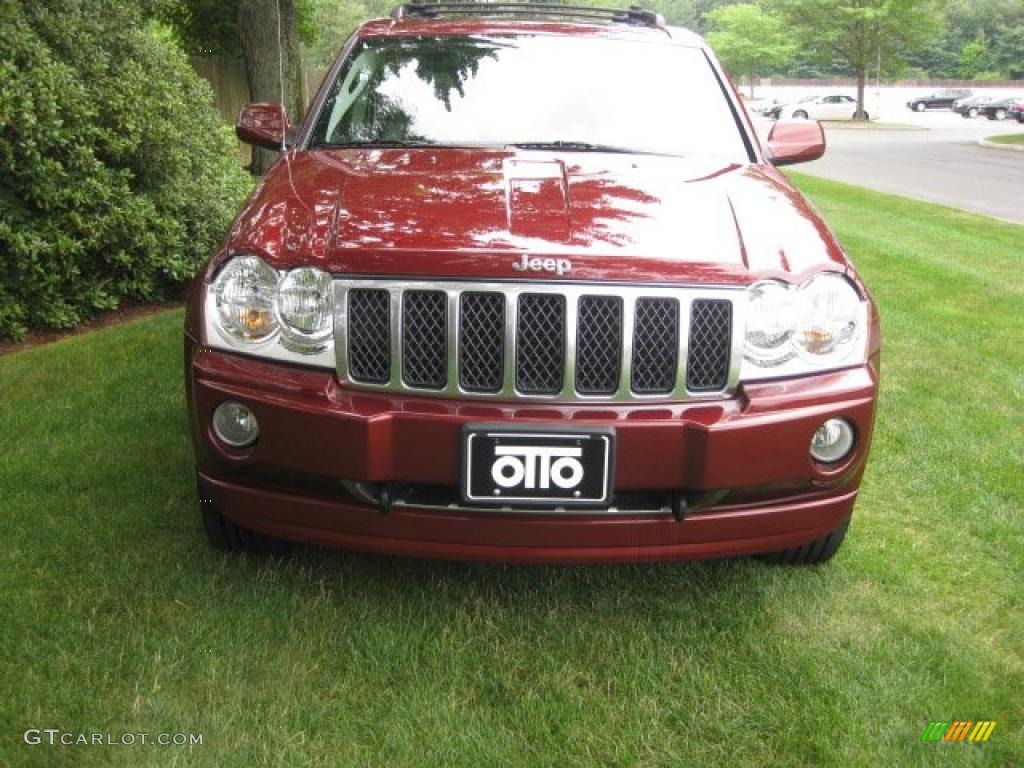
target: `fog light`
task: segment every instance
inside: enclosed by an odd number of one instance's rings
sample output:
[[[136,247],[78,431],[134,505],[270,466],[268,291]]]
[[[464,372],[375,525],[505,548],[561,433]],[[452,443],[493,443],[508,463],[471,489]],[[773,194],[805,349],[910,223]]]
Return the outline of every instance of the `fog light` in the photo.
[[[213,429],[219,440],[228,445],[237,448],[249,446],[256,440],[259,434],[259,427],[256,417],[246,406],[236,402],[226,402],[219,405],[216,409],[213,416]]]
[[[842,419],[829,419],[814,433],[809,451],[814,459],[823,463],[835,463],[847,457],[854,445],[854,432],[852,426],[846,421]]]

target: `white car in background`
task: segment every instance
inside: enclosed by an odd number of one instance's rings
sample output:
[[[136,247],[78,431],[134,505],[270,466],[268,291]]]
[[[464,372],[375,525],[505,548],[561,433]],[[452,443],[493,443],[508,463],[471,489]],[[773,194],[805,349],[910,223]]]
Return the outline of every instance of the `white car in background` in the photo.
[[[811,97],[783,106],[779,111],[779,117],[783,119],[843,120],[852,120],[856,112],[856,100],[852,97],[845,94],[828,94],[820,96]]]

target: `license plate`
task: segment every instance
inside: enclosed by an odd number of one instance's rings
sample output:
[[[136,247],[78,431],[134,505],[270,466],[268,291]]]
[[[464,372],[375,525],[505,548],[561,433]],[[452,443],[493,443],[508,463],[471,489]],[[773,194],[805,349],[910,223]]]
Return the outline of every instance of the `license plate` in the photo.
[[[469,425],[463,431],[462,486],[463,501],[479,504],[520,506],[609,505],[613,479],[614,433],[611,429],[581,429],[496,425]]]

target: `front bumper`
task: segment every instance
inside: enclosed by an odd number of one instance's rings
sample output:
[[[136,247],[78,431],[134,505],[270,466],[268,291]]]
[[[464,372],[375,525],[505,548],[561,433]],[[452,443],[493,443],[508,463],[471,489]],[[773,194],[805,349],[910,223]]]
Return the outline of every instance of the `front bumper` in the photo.
[[[341,388],[332,372],[282,365],[206,348],[186,338],[186,379],[202,499],[237,524],[274,536],[365,551],[425,557],[523,562],[613,562],[730,556],[783,549],[817,539],[841,524],[851,513],[870,444],[877,386],[876,367],[871,365],[823,375],[743,387],[736,397],[727,401],[664,405],[558,406],[448,401],[360,393]],[[681,493],[718,502],[679,521],[659,508],[642,513],[532,514],[469,511],[458,508],[426,509],[397,505],[386,512],[351,493],[351,480],[373,485],[410,484],[455,488],[459,482],[461,428],[467,423],[505,421],[612,427],[616,431],[615,490],[621,493]],[[258,416],[261,437],[253,447],[240,451],[221,446],[212,435],[210,421],[215,406],[228,399],[243,402]],[[852,421],[859,440],[850,458],[838,468],[815,465],[808,453],[811,436],[824,420],[837,415]]]

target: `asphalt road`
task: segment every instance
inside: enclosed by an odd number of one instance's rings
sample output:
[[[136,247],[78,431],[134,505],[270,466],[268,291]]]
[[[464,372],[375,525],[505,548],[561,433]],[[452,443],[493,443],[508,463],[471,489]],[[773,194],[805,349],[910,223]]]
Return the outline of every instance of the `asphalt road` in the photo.
[[[978,138],[992,135],[1024,132],[1024,126],[1014,121],[995,122],[980,118],[969,120],[947,111],[916,114],[907,110],[905,114],[891,114],[887,119],[914,126],[917,130],[887,130],[880,128],[848,128],[826,127],[828,150],[821,160],[797,166],[794,170],[885,192],[943,204],[1024,224],[1024,153],[984,148],[977,145]]]

